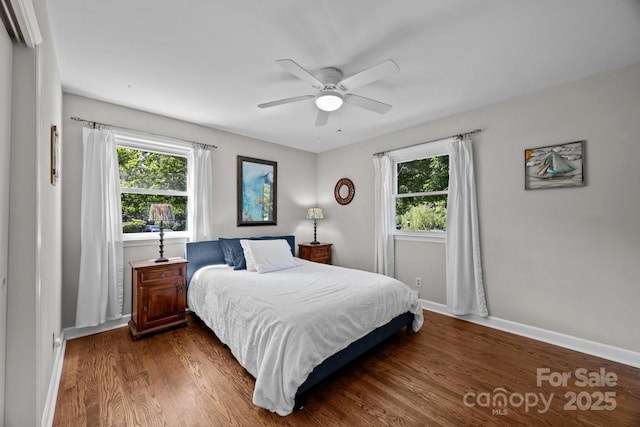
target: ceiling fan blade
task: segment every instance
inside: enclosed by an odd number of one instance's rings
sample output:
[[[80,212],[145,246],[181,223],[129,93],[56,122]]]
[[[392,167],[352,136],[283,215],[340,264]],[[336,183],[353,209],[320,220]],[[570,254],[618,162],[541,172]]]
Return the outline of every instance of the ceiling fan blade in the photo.
[[[313,95],[305,95],[301,96],[283,99],[270,102],[264,103],[258,105],[259,108],[267,108],[279,105],[310,99],[316,97]]]
[[[352,94],[346,94],[345,97],[345,103],[352,104],[368,110],[376,112],[380,114],[384,114],[391,110],[392,106],[388,104],[384,103],[364,97]]]
[[[362,71],[343,80],[336,85],[338,87],[342,90],[352,90],[356,88],[389,76],[400,70],[398,66],[393,60],[388,60],[379,64]]]
[[[317,127],[326,125],[327,124],[330,113],[330,112],[319,109],[318,110],[318,114],[316,120],[315,126]]]
[[[325,85],[321,82],[314,76],[294,61],[289,59],[281,59],[274,61],[279,65],[287,71],[294,75],[300,79],[311,84],[315,88],[320,89],[324,88]]]

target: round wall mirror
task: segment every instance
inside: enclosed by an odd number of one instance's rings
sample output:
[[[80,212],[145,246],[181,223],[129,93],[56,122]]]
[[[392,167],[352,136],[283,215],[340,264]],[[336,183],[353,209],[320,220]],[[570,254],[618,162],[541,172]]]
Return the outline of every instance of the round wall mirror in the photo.
[[[342,205],[345,205],[349,203],[353,200],[355,193],[355,188],[353,183],[350,179],[346,178],[341,178],[337,183],[334,190],[334,195],[337,202]]]

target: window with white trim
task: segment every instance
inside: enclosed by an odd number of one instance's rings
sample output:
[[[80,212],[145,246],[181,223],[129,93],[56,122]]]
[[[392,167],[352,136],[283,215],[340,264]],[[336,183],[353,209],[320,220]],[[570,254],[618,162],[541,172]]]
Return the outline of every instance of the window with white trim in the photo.
[[[447,139],[395,151],[389,154],[393,161],[394,169],[394,180],[393,185],[395,231],[395,236],[409,236],[430,237],[443,240],[445,237],[447,210],[449,172],[449,159],[447,147]]]
[[[188,214],[187,210],[189,194],[188,178],[189,156],[192,149],[191,145],[152,136],[119,131],[113,131],[116,138],[120,180],[123,233],[125,237],[141,236],[145,233],[160,231],[160,225],[148,220],[151,203],[170,203],[173,207],[176,220],[162,225],[167,237],[186,235]]]

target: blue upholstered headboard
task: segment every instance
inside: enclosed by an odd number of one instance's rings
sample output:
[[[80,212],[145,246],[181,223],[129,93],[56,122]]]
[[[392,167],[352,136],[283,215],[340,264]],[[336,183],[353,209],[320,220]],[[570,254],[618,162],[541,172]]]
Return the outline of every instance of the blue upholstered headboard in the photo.
[[[187,289],[194,273],[199,269],[208,265],[225,264],[223,253],[218,240],[209,240],[211,241],[190,242],[186,243],[185,257],[189,262],[187,265]],[[295,257],[295,236],[290,235],[284,236],[268,236],[271,238],[277,237],[287,240],[291,248],[293,254]],[[250,236],[246,239],[253,239]],[[253,237],[254,240],[259,237]]]

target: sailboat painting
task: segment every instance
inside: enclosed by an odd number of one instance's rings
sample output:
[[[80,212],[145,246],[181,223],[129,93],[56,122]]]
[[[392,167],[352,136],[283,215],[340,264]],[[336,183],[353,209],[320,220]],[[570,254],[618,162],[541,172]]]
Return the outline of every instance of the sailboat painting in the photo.
[[[577,141],[573,142],[551,146],[527,149],[525,151],[525,189],[537,189],[584,186],[583,162],[584,156],[584,147],[585,141]]]

